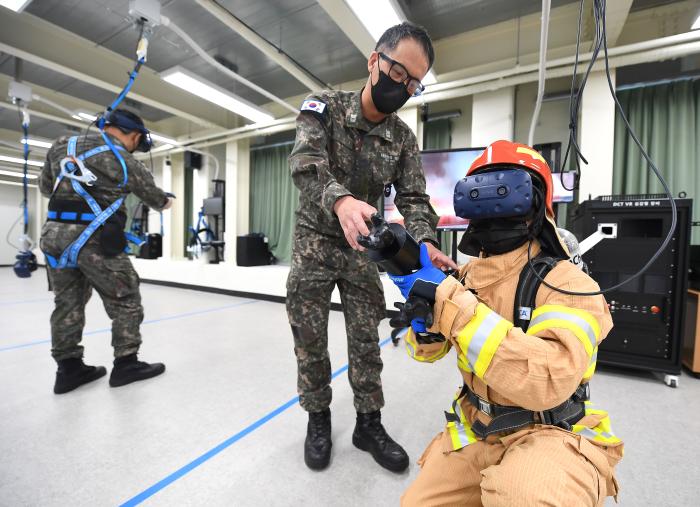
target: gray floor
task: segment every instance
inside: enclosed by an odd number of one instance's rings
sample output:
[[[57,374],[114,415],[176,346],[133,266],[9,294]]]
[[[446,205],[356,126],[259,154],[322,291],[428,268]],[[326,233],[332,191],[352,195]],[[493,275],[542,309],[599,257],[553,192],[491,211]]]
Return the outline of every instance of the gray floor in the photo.
[[[28,280],[16,279],[9,268],[0,270],[0,506],[109,505],[144,503],[150,505],[277,505],[360,506],[397,505],[401,493],[418,472],[414,463],[406,474],[394,475],[379,468],[368,455],[355,449],[350,441],[354,420],[351,392],[343,368],[347,359],[342,313],[331,311],[330,344],[333,369],[342,371],[334,381],[332,467],[317,474],[306,469],[301,458],[306,416],[295,402],[295,365],[284,305],[147,285],[142,288],[146,313],[142,359],[164,361],[169,369],[162,378],[111,390],[105,378],[62,397],[51,394],[55,367],[49,355],[49,317],[52,306],[42,270]],[[670,389],[654,376],[607,370],[597,374],[593,382],[594,402],[611,410],[615,432],[626,441],[626,456],[618,470],[622,506],[700,506],[700,381],[684,374],[678,389]],[[382,348],[385,367],[383,378],[387,403],[382,416],[393,437],[405,446],[414,462],[444,422],[443,412],[459,382],[454,361],[449,358],[433,365],[416,364],[390,343]],[[96,295],[87,306],[86,359],[93,364],[110,365],[109,322]],[[390,335],[386,320],[379,331],[382,337]]]

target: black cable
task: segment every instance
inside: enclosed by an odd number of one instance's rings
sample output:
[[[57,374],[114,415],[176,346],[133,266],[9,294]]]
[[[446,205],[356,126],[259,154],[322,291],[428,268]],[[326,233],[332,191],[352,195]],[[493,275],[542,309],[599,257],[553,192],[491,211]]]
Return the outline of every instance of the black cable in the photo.
[[[569,291],[550,285],[538,274],[532,263],[531,250],[533,240],[528,243],[528,265],[535,276],[547,287],[564,294],[576,296],[589,296],[600,295],[616,289],[641,276],[659,257],[671,241],[677,225],[677,209],[675,201],[667,183],[634,132],[617,97],[610,73],[608,54],[606,30],[606,0],[594,0],[594,14],[596,26],[596,34],[600,33],[602,44],[604,51],[605,70],[609,88],[619,114],[625,125],[626,130],[647,162],[649,167],[658,179],[668,197],[671,206],[672,218],[671,225],[665,239],[655,253],[639,271],[625,280],[608,288],[593,292],[581,292]],[[578,93],[584,89],[582,85]],[[582,4],[586,0],[581,0]]]
[[[575,162],[574,177],[574,184],[572,188],[567,188],[563,180],[563,170],[560,176],[560,180],[564,189],[570,191],[577,190],[579,186],[581,171],[580,161],[587,165],[588,163],[582,152],[578,143],[578,118],[581,106],[582,96],[589,76],[592,69],[598,58],[598,55],[602,45],[602,34],[599,24],[596,24],[596,32],[594,40],[594,45],[589,63],[580,83],[578,90],[574,93],[576,89],[575,85],[580,55],[580,46],[581,30],[583,14],[583,7],[586,0],[581,0],[579,8],[579,17],[578,21],[576,51],[570,96],[569,140],[562,165],[562,169],[566,166],[567,160],[573,145],[573,157]]]

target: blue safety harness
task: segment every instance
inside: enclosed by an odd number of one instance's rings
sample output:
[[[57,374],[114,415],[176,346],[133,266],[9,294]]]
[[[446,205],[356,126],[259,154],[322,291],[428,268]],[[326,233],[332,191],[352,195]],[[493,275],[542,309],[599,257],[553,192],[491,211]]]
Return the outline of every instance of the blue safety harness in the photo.
[[[76,240],[70,244],[58,259],[44,252],[49,266],[55,269],[76,268],[79,252],[94,233],[118,211],[124,200],[125,196],[120,197],[109,206],[103,210],[91,195],[82,187],[81,180],[90,186],[94,180],[94,175],[87,176],[83,174],[76,176],[77,167],[75,163],[63,160],[61,170],[54,187],[54,193],[65,176],[70,179],[74,190],[87,204],[93,213],[85,213],[67,210],[48,211],[48,219],[89,223]],[[124,151],[123,147],[115,145],[104,130],[110,116],[124,99],[131,89],[141,67],[145,63],[150,29],[141,20],[141,31],[135,66],[129,74],[129,80],[121,92],[103,114],[95,121],[105,144],[94,148],[80,155],[76,155],[77,136],[73,136],[69,140],[67,148],[67,158],[82,161],[108,151],[112,152],[121,166],[123,175],[119,188],[125,187],[128,181],[127,165],[120,151]],[[126,239],[139,246],[145,243],[145,238],[124,232]]]
[[[78,256],[80,251],[93,234],[120,208],[124,200],[124,196],[120,197],[109,206],[103,210],[95,200],[86,190],[80,182],[74,176],[78,166],[72,162],[66,162],[65,171],[58,175],[54,188],[54,193],[65,177],[69,177],[73,189],[87,204],[93,213],[82,213],[71,211],[49,211],[47,217],[51,220],[66,220],[89,223],[79,236],[65,250],[58,259],[44,252],[49,266],[55,269],[76,268]],[[76,155],[76,148],[78,136],[74,136],[69,139],[67,147],[67,156],[83,161],[87,159],[111,150],[123,168],[123,180],[118,186],[123,188],[128,180],[128,176],[125,160],[119,151],[125,151],[123,147],[114,145],[106,134],[102,131],[102,136],[106,144],[94,148],[80,155]],[[139,245],[143,243],[142,239],[125,232],[127,240]]]

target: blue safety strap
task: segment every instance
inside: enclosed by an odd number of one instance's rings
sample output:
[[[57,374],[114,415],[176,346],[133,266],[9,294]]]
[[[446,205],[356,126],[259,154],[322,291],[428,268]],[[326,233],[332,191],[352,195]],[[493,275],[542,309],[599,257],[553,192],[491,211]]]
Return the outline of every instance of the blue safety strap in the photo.
[[[100,226],[104,224],[119,208],[125,198],[121,197],[114,203],[104,210],[84,229],[80,235],[63,253],[58,261],[57,269],[68,268],[73,268],[77,266],[77,259],[80,251],[85,244]],[[80,186],[82,192],[78,192],[81,196],[88,195]],[[79,183],[75,182],[79,187]]]
[[[23,200],[22,204],[23,208],[23,218],[24,220],[23,229],[24,235],[28,234],[29,221],[28,204],[28,169],[29,147],[28,141],[29,131],[28,133],[29,125],[23,118],[22,126],[24,141],[23,153],[24,157],[23,176]]]
[[[48,254],[44,253],[47,263],[50,267],[55,269],[57,267],[58,263],[58,262],[55,257],[52,256]]]
[[[117,186],[123,187],[128,183],[128,177],[126,164],[123,158],[109,138],[104,132],[104,128],[106,124],[107,118],[110,112],[116,109],[130,91],[141,67],[145,61],[145,57],[138,60],[137,61],[134,68],[129,75],[129,80],[122,91],[107,109],[105,113],[97,119],[97,126],[106,144],[112,151],[122,167],[123,171],[123,181]]]
[[[78,156],[75,156],[78,136],[74,136],[68,139],[67,154],[73,156],[82,161],[83,161],[96,155],[115,149],[119,151],[124,151],[125,148],[113,145],[111,146],[107,144],[96,147]],[[71,162],[66,163],[66,167],[71,173],[76,170],[76,166]],[[63,175],[61,174],[58,178],[55,187],[57,188],[58,184],[62,181]],[[121,164],[124,170],[125,163]],[[120,160],[123,162],[123,158]]]
[[[124,201],[124,197],[119,198],[103,211],[99,205],[77,180],[71,179],[71,184],[75,192],[86,201],[93,213],[81,213],[81,219],[92,218],[92,220],[75,241],[71,243],[57,260],[52,256],[45,254],[47,261],[52,268],[60,269],[77,267],[77,260],[80,250],[100,226],[104,224],[120,207]],[[118,154],[117,149],[113,146],[102,146],[91,150],[77,157],[82,160],[106,151],[110,149]],[[67,155],[76,157],[77,135],[69,139],[67,147]],[[74,212],[61,212],[59,216],[66,219],[77,219],[78,214]],[[75,164],[69,162],[65,167],[71,171],[75,171]],[[49,212],[49,218],[55,218],[56,212]],[[107,137],[103,133],[103,138]]]
[[[123,187],[127,184],[128,180],[128,175],[127,170],[126,163],[124,159],[115,146],[108,137],[103,130],[100,130],[100,133],[107,146],[111,149],[121,166],[123,171],[123,178],[122,182],[117,187]]]
[[[102,130],[100,133],[105,143],[105,145],[98,146],[76,157],[77,158],[83,161],[94,156],[111,150],[121,165],[123,172],[123,181],[117,186],[121,187],[125,186],[128,180],[128,174],[125,160],[119,151],[123,151],[126,149],[120,146],[115,146],[106,134]],[[78,136],[72,136],[68,142],[68,155],[75,156],[77,142]],[[76,171],[76,166],[71,162],[66,163],[66,168],[71,172]],[[59,175],[55,187],[56,189],[64,176]]]
[[[84,160],[91,157],[105,152],[111,150],[110,146],[106,145],[101,145],[90,150],[76,157],[81,160]],[[117,150],[124,151],[126,149],[120,146],[115,146]]]
[[[122,196],[103,211],[95,200],[82,186],[78,181],[71,179],[72,188],[87,202],[95,217],[79,236],[63,253],[58,261],[52,256],[45,254],[48,263],[50,267],[59,269],[64,268],[73,268],[77,266],[77,258],[81,249],[98,228],[104,224],[119,208],[124,200]],[[90,150],[77,157],[82,160],[106,151],[111,150],[122,167],[123,173],[122,182],[117,186],[125,187],[128,181],[128,174],[125,160],[119,151],[124,149],[114,145],[104,131],[106,120],[104,115],[98,119],[97,124],[105,145]],[[129,80],[122,91],[108,108],[107,113],[116,109],[130,91],[141,67],[145,61],[145,56],[138,60],[129,76]],[[68,140],[68,156],[75,156],[77,136],[73,136]],[[76,170],[75,164],[67,162],[66,167],[71,173]],[[25,189],[25,224],[28,224],[28,213],[26,205],[26,187]],[[58,176],[54,189],[58,188],[62,179],[62,175]],[[27,165],[25,161],[25,188],[27,180]],[[28,146],[25,142],[25,160],[28,155]],[[84,213],[80,218],[91,215]],[[140,242],[141,238],[131,237]]]
[[[75,221],[90,222],[96,218],[96,214],[92,213],[82,213],[78,216],[78,212],[66,212],[48,211],[47,216],[48,220],[64,220]]]
[[[122,101],[130,91],[137,76],[140,68],[145,62],[145,58],[140,58],[137,62],[133,70],[129,75],[129,80],[120,94],[113,102],[109,107],[108,110],[109,111],[115,110]]]
[[[138,246],[142,246],[146,241],[144,237],[140,237],[130,233],[126,232],[125,234],[127,241],[128,241]]]

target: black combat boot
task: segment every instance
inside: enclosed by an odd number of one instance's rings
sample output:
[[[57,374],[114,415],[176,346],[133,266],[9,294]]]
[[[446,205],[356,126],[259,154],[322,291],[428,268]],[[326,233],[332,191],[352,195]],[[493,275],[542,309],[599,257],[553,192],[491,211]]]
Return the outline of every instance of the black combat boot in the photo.
[[[106,369],[102,366],[89,366],[84,364],[82,358],[69,358],[57,361],[58,366],[54,388],[54,394],[63,394],[71,391],[82,385],[98,379],[106,374]]]
[[[117,387],[129,384],[133,382],[151,378],[161,374],[165,371],[165,365],[161,363],[154,363],[150,364],[142,361],[138,361],[137,354],[132,354],[127,356],[115,358],[114,362],[114,366],[110,376],[109,383],[111,387]]]
[[[381,415],[379,411],[365,414],[361,413],[357,414],[356,426],[354,430],[352,440],[354,445],[360,449],[369,452],[377,463],[389,470],[395,472],[403,472],[409,466],[409,459],[407,454],[404,449],[389,436],[381,423]]]
[[[320,412],[310,412],[304,449],[304,459],[307,466],[314,470],[320,470],[327,467],[330,460],[332,443],[331,440],[331,419],[330,408]]]

